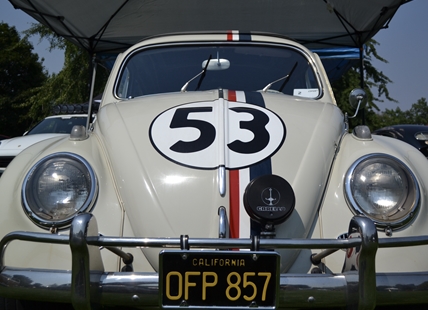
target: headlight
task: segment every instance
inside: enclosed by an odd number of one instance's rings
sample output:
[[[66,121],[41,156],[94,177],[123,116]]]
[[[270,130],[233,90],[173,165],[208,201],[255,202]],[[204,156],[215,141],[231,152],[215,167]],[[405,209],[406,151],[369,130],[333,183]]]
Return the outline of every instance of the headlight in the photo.
[[[419,188],[416,179],[414,175],[407,166],[396,158],[385,154],[371,154],[358,159],[350,168],[347,173],[345,180],[345,192],[348,202],[355,213],[360,214],[364,214],[374,220],[377,226],[381,228],[389,227],[390,229],[401,227],[409,222],[413,217],[419,202]]]
[[[24,210],[29,218],[37,225],[45,229],[56,228],[64,228],[70,225],[73,218],[77,213],[86,211],[91,209],[95,202],[98,190],[98,186],[96,177],[92,169],[85,159],[75,154],[67,153],[55,153],[44,158],[34,165],[25,177],[22,189],[22,201]]]

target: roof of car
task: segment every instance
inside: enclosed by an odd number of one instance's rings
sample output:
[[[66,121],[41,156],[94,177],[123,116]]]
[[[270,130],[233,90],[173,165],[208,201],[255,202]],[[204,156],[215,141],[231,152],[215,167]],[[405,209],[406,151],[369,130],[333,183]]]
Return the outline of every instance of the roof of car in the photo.
[[[403,129],[415,131],[428,131],[428,127],[427,125],[419,124],[399,124],[395,125],[392,125],[383,127],[378,129],[372,132],[375,134],[378,132],[388,130],[396,130]]]
[[[67,119],[67,118],[78,117],[86,117],[89,115],[85,114],[66,114],[64,115],[54,115],[48,116],[44,119],[58,118]]]

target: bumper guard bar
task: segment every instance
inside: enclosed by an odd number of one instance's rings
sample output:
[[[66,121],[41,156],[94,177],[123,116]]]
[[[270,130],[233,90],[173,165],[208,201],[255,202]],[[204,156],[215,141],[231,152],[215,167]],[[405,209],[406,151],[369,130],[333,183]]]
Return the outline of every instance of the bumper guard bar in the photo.
[[[146,247],[167,248],[258,249],[269,248],[286,249],[326,249],[317,256],[318,260],[338,249],[345,249],[361,246],[358,271],[349,271],[338,274],[280,274],[279,301],[278,308],[330,308],[334,307],[366,309],[372,309],[376,306],[428,304],[428,272],[396,273],[375,273],[375,256],[378,248],[428,245],[428,236],[378,239],[375,224],[369,219],[362,216],[356,216],[350,221],[349,232],[358,232],[362,238],[343,239],[261,239],[257,238],[245,239],[211,238],[211,239],[182,237],[178,238],[122,238],[99,236],[95,217],[88,212],[77,216],[73,221],[69,236],[46,233],[13,232],[5,236],[0,243],[0,296],[5,298],[35,300],[39,301],[71,303],[75,309],[90,309],[98,305],[144,308],[159,308],[158,273],[128,272],[104,272],[100,251],[100,247]],[[56,244],[67,244],[71,247],[72,265],[71,271],[59,270],[31,269],[12,268],[4,265],[4,254],[8,243],[14,240]]]

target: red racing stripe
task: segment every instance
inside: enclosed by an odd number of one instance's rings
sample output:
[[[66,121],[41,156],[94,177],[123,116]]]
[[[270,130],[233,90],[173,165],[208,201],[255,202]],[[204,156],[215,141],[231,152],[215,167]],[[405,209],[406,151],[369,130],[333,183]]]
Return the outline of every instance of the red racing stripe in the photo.
[[[230,186],[229,184],[230,204],[230,238],[239,238],[239,234],[240,204],[240,197],[239,170],[229,170],[229,178]]]
[[[232,90],[228,90],[228,101],[231,101],[236,102],[236,91]]]
[[[240,210],[240,190],[239,185],[240,187],[239,176],[239,170],[229,170],[229,177],[230,209],[230,234],[231,238],[239,238],[239,234]],[[236,102],[236,91],[232,90],[228,90],[228,101]]]
[[[228,30],[230,31],[227,31],[227,41],[233,41],[233,35],[232,31]]]

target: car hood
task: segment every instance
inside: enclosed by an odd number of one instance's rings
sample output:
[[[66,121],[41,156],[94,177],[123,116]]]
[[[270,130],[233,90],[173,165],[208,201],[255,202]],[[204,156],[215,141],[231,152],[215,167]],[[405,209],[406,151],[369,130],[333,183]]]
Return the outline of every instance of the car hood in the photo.
[[[63,136],[66,134],[48,133],[43,134],[36,134],[24,136],[17,137],[0,141],[0,156],[15,156],[17,155],[26,148],[40,141],[59,136]]]
[[[99,124],[93,133],[100,136],[109,155],[118,190],[135,236],[166,237],[178,237],[183,234],[195,238],[219,237],[219,223],[218,210],[222,205],[226,208],[231,228],[232,237],[249,238],[251,227],[250,220],[244,209],[242,196],[250,180],[262,175],[277,175],[286,180],[293,188],[295,199],[295,209],[287,220],[276,227],[276,236],[286,238],[303,238],[308,235],[320,204],[338,142],[344,131],[342,114],[335,105],[307,99],[278,94],[217,90],[213,91],[148,96],[117,103],[105,105],[100,111]],[[153,254],[152,263],[156,265],[157,255]]]

